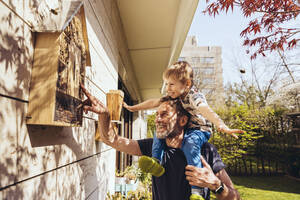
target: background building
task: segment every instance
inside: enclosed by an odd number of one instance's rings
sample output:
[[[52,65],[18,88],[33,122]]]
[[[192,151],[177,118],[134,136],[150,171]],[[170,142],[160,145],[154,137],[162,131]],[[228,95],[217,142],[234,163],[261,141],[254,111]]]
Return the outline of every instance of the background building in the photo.
[[[184,60],[188,62],[192,65],[194,72],[194,84],[205,94],[208,101],[211,106],[215,106],[223,102],[224,96],[223,77],[222,60],[221,56],[222,52],[222,48],[217,46],[198,46],[196,36],[188,36],[185,42],[179,58],[179,60]]]

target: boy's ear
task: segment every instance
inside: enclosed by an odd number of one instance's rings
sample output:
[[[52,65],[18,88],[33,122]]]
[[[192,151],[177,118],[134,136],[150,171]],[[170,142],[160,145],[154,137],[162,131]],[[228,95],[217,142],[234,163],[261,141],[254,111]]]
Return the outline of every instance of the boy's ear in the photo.
[[[188,117],[185,115],[183,116],[181,116],[180,119],[180,126],[182,126],[182,127],[186,125],[188,121]]]
[[[186,83],[186,85],[189,89],[191,87],[192,83],[192,81],[191,80],[187,80]]]

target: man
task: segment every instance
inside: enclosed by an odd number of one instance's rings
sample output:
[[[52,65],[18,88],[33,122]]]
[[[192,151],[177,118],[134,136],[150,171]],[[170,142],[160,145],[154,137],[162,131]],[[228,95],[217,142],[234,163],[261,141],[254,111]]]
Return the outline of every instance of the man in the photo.
[[[153,177],[152,182],[154,200],[185,200],[189,199],[191,193],[191,189],[190,185],[193,185],[206,188],[204,195],[205,200],[211,199],[209,189],[216,192],[216,197],[220,200],[230,200],[239,199],[239,196],[225,170],[225,166],[215,148],[209,143],[205,144],[202,151],[202,155],[205,159],[202,158],[203,168],[199,168],[187,165],[186,159],[180,147],[184,138],[184,128],[188,121],[188,116],[178,101],[169,100],[162,103],[158,108],[156,118],[156,131],[166,135],[166,147],[163,159],[163,165],[166,171],[161,177]],[[82,86],[83,91],[88,98],[84,103],[84,108],[85,112],[90,111],[97,113],[99,116],[99,129],[101,134],[101,140],[108,145],[120,151],[133,155],[142,156],[151,156],[153,139],[133,140],[118,136],[115,132],[110,122],[110,118],[108,110],[99,100],[94,97]]]

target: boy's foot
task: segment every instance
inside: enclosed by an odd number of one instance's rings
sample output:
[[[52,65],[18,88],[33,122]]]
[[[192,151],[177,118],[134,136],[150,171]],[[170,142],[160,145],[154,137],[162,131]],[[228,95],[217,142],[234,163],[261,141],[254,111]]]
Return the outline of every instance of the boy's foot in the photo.
[[[204,198],[200,195],[196,194],[192,194],[189,199],[192,200],[204,200]]]
[[[143,172],[149,173],[154,176],[159,177],[164,174],[165,170],[163,166],[159,164],[157,160],[154,158],[153,158],[146,156],[141,156],[138,161],[139,167]]]

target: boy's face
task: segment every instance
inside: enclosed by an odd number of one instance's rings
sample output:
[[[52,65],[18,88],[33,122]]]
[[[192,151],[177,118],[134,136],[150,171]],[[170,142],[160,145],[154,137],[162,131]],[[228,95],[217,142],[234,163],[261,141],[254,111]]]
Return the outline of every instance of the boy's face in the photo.
[[[171,97],[172,98],[176,98],[183,94],[187,87],[186,85],[177,80],[172,77],[169,77],[165,79],[166,87],[166,89],[167,95]]]

